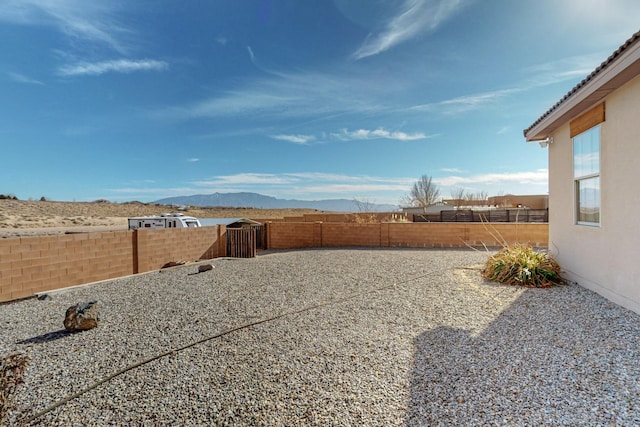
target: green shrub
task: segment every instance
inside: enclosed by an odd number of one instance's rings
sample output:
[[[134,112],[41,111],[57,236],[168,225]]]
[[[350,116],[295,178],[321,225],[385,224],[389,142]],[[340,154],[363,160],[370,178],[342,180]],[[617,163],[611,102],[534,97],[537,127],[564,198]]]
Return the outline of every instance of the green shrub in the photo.
[[[538,252],[527,246],[520,244],[514,244],[506,247],[490,257],[487,261],[482,271],[482,277],[487,280],[503,284],[514,285],[519,285],[529,287],[547,287],[565,284],[560,275],[560,268],[557,262],[545,252]]]

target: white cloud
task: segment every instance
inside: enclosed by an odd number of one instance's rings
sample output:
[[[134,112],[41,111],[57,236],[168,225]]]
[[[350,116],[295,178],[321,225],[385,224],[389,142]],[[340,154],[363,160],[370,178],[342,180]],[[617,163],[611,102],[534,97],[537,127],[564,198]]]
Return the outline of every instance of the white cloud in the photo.
[[[530,76],[527,81],[523,83],[523,89],[526,90],[554,84],[564,82],[568,80],[573,80],[577,83],[589,74],[600,64],[602,60],[609,53],[599,52],[592,54],[563,58],[559,60],[548,62],[530,66],[522,70],[526,75]]]
[[[6,73],[12,81],[19,83],[37,85],[44,85],[44,83],[38,80],[34,79],[31,78],[19,73],[8,72]]]
[[[464,172],[464,171],[457,168],[441,168],[440,171],[448,173],[460,173]]]
[[[253,51],[251,47],[249,46],[247,46],[247,50],[249,54],[250,59],[253,64],[255,64],[255,56]]]
[[[254,192],[278,198],[291,199],[313,200],[335,198],[352,198],[373,200],[377,203],[397,204],[415,181],[415,177],[385,177],[381,176],[336,174],[320,172],[293,172],[291,173],[243,173],[228,175],[220,175],[170,188],[151,188],[151,182],[118,189],[108,190],[124,199],[133,197],[140,198],[161,198],[170,196],[200,194],[219,192]],[[497,195],[505,192],[515,194],[546,194],[548,170],[544,169],[509,173],[491,173],[462,176],[460,170],[447,168],[453,175],[438,177],[434,176],[433,180],[439,187],[442,194],[447,194],[453,188],[464,188],[469,191],[487,191],[489,195]]]
[[[465,4],[465,0],[405,0],[401,12],[396,16],[390,19],[383,31],[377,34],[370,34],[362,45],[351,56],[357,60],[379,54],[401,43],[414,38],[427,32],[435,31],[440,25],[458,12]]]
[[[373,130],[359,129],[355,131],[350,131],[347,129],[343,129],[342,133],[335,133],[331,135],[342,140],[358,140],[381,139],[388,139],[404,141],[408,141],[419,140],[429,138],[423,133],[418,133],[408,134],[404,132],[396,131],[393,132],[380,128]]]
[[[289,135],[282,134],[278,135],[272,135],[271,138],[284,141],[291,142],[297,144],[304,145],[316,139],[314,135],[299,135],[301,134]]]
[[[298,179],[285,175],[258,173],[239,173],[241,174],[229,175],[223,175],[214,177],[204,180],[192,182],[193,185],[201,187],[231,186],[256,185],[287,185],[298,181]]]
[[[457,97],[433,103],[416,105],[409,108],[409,111],[419,111],[438,112],[444,114],[456,114],[479,109],[487,105],[491,105],[504,98],[523,91],[527,89],[521,88],[512,88],[510,89],[503,89],[494,91]]]
[[[370,82],[357,78],[339,77],[323,74],[302,72],[290,74],[279,74],[271,73],[268,77],[254,80],[243,87],[227,90],[198,102],[151,111],[151,115],[161,119],[176,119],[180,120],[196,118],[223,117],[243,115],[258,116],[268,118],[275,116],[282,117],[311,117],[315,120],[329,116],[381,111],[389,109],[380,100],[386,96],[386,91],[395,90],[390,88],[378,88],[378,93],[372,92]]]
[[[119,60],[114,60],[98,62],[94,63],[84,62],[72,65],[63,66],[58,70],[58,74],[65,76],[90,75],[100,75],[111,72],[122,73],[129,73],[143,71],[162,71],[168,69],[168,62],[149,59],[135,60],[121,59]]]
[[[201,159],[197,158],[190,158],[186,160],[188,161],[186,162],[194,163],[199,161]]]
[[[120,2],[106,1],[60,0],[4,0],[0,9],[0,21],[23,25],[39,25],[56,27],[60,31],[70,37],[83,40],[106,45],[122,53],[128,50],[121,38],[126,35],[130,35],[131,31],[120,25],[114,17]]]
[[[433,178],[434,182],[440,185],[447,186],[456,186],[471,185],[476,186],[489,185],[494,185],[498,184],[506,187],[510,187],[514,184],[522,184],[546,186],[548,183],[548,170],[544,169],[533,171],[528,171],[509,173],[491,173],[474,175],[466,177],[454,175],[445,177]]]
[[[385,198],[386,201],[380,203],[395,203],[401,193],[407,191],[413,180],[412,178],[380,177],[357,175],[332,174],[316,172],[303,172],[299,173],[283,173],[279,174],[257,173],[244,173],[232,175],[223,175],[200,181],[192,182],[191,185],[200,188],[194,192],[208,191],[215,192],[236,192],[245,191],[256,192],[282,198],[337,198],[368,197]]]

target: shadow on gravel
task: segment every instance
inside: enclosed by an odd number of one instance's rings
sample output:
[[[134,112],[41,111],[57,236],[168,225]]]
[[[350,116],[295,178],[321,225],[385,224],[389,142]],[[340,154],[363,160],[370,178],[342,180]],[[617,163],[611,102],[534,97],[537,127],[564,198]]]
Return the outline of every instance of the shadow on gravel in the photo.
[[[586,290],[573,288],[525,291],[484,330],[478,335],[472,335],[466,330],[448,327],[439,327],[421,334],[414,339],[415,355],[410,380],[410,397],[404,426],[436,425],[634,425],[640,421],[640,368],[636,365],[640,352],[638,316]]]
[[[56,331],[47,333],[37,336],[23,340],[18,342],[18,344],[35,344],[49,342],[54,341],[74,334],[78,332],[71,332],[64,329]]]

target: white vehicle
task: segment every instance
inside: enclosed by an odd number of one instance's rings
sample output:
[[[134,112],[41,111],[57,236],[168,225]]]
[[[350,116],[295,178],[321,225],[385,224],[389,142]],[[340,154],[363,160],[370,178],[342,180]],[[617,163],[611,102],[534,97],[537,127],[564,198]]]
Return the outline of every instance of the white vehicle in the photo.
[[[201,227],[200,221],[196,218],[179,213],[169,214],[161,214],[163,215],[134,217],[128,219],[128,226],[129,230],[142,229],[153,229],[176,228]]]

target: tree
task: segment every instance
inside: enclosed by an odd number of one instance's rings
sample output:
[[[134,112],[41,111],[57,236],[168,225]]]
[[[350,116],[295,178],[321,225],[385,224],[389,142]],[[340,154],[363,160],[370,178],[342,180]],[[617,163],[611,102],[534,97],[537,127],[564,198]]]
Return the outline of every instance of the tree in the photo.
[[[451,189],[450,193],[451,197],[456,208],[460,208],[467,194],[465,189],[461,187]]]
[[[353,200],[356,205],[358,209],[358,213],[354,215],[354,222],[359,223],[375,223],[379,222],[377,215],[373,213],[374,209],[374,203],[369,201],[369,199],[360,199],[354,198]]]
[[[440,196],[440,191],[437,185],[432,182],[432,177],[423,174],[420,179],[414,183],[409,193],[406,197],[406,201],[410,206],[421,207],[425,208],[435,203]]]

